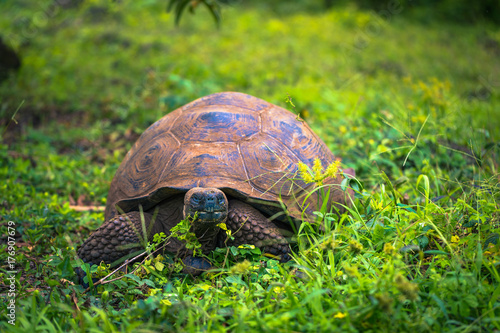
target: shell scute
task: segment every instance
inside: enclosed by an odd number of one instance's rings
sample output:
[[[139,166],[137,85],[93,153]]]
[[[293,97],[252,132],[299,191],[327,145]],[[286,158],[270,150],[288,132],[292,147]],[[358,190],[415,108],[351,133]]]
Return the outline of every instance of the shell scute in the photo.
[[[143,194],[158,184],[164,169],[174,152],[179,146],[178,142],[170,133],[166,132],[161,134],[146,142],[131,151],[131,152],[122,163],[116,175],[121,178],[120,185],[123,192],[129,196],[134,196]]]
[[[194,180],[198,183],[208,181],[215,182],[215,179],[240,180],[244,172],[243,166],[235,143],[221,143],[203,143],[199,144],[195,143],[184,143],[172,158],[166,168],[167,172],[165,172],[161,179],[161,186],[180,186],[184,183]]]
[[[263,132],[280,141],[292,151],[298,158],[298,160],[308,165],[312,165],[315,158],[321,158],[323,165],[327,165],[336,160],[331,152],[304,121],[298,120],[292,113],[277,107],[267,110],[262,114]]]
[[[271,193],[275,195],[289,196],[291,191],[298,180],[294,180],[297,176],[297,163],[300,161],[293,151],[275,139],[266,135],[260,135],[251,138],[240,143],[241,154],[243,157],[250,184],[263,193]]]
[[[260,127],[258,114],[249,112],[241,109],[227,110],[212,106],[209,106],[202,109],[190,109],[181,117],[177,120],[175,125],[172,129],[172,133],[181,140],[186,141],[194,141],[217,142],[223,141],[230,142],[234,142],[244,137],[252,135],[259,131]]]

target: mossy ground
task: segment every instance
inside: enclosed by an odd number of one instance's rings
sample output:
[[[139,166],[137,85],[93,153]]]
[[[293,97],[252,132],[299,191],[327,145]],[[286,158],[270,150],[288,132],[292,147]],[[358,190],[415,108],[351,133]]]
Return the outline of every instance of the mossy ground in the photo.
[[[13,331],[129,331],[133,330],[198,331],[333,331],[500,331],[499,219],[500,85],[500,28],[486,23],[469,26],[435,21],[425,22],[403,15],[404,7],[383,15],[347,6],[323,10],[320,3],[302,7],[241,4],[225,9],[221,28],[217,29],[209,15],[200,10],[193,16],[186,14],[177,28],[163,1],[113,2],[93,0],[71,9],[54,6],[53,1],[0,1],[0,29],[5,40],[18,50],[23,60],[21,71],[0,84],[0,112],[2,140],[0,155],[0,191],[2,286],[2,329]],[[194,279],[178,273],[170,259],[158,257],[126,277],[85,292],[76,282],[72,267],[78,264],[74,250],[103,220],[103,211],[89,211],[84,207],[104,205],[110,182],[123,156],[144,129],[164,114],[196,98],[219,91],[239,91],[251,94],[301,114],[336,155],[342,156],[344,165],[354,167],[361,185],[353,208],[340,218],[326,212],[319,214],[326,223],[325,231],[304,223],[297,238],[295,259],[283,265],[250,249],[221,250],[212,254],[219,271]],[[9,258],[15,259],[16,327],[7,323]],[[15,227],[15,255],[9,254],[9,220]],[[295,107],[284,101],[290,96]]]

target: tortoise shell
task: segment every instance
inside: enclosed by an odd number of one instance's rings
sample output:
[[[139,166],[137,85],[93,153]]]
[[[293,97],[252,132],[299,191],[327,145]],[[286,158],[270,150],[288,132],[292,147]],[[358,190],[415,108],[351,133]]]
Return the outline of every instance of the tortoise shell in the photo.
[[[298,120],[296,114],[252,96],[240,93],[227,92],[210,95],[196,100],[168,114],[150,126],[140,137],[128,153],[116,173],[111,185],[106,208],[106,220],[116,215],[116,206],[125,212],[137,210],[140,203],[145,211],[174,195],[185,192],[194,187],[212,187],[220,189],[230,196],[246,201],[262,211],[272,214],[283,209],[276,202],[284,202],[293,217],[300,218],[318,209],[318,192],[304,199],[312,188],[299,179],[297,163],[302,162],[311,167],[315,158],[320,158],[324,167],[336,160],[332,153],[303,120]],[[328,182],[335,185],[334,195],[330,195],[332,202],[345,203],[344,193],[340,189],[341,176]]]

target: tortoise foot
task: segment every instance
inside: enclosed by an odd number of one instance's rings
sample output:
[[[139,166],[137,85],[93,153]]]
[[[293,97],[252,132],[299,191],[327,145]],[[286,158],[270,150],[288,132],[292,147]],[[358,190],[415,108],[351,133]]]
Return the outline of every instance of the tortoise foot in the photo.
[[[131,253],[136,251],[142,246],[144,233],[142,226],[140,212],[130,212],[124,215],[119,215],[109,220],[96,230],[78,249],[78,256],[85,262],[98,264],[102,262],[109,264]],[[151,214],[144,213],[145,225],[148,226],[151,219]]]
[[[265,252],[281,257],[281,261],[286,261],[290,260],[290,249],[288,241],[284,234],[285,230],[278,228],[276,224],[267,219],[261,212],[249,205],[240,201],[232,200],[229,204],[228,218],[225,225],[231,230],[234,240],[228,242],[228,245],[233,245],[238,246],[244,244],[250,244],[260,248]]]
[[[185,266],[182,272],[186,274],[191,274],[189,275],[197,276],[208,270],[212,268],[212,266],[209,261],[205,259],[200,257],[196,257],[188,256],[182,260]]]

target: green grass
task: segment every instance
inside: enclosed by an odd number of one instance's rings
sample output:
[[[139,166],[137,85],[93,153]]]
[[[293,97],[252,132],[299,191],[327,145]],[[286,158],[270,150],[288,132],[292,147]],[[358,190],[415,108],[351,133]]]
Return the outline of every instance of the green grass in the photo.
[[[395,14],[385,22],[374,13],[347,6],[322,11],[319,1],[300,11],[296,7],[241,4],[225,9],[220,30],[204,10],[183,17],[180,27],[173,26],[174,17],[166,13],[164,1],[112,2],[94,0],[72,9],[48,8],[50,1],[0,1],[2,36],[22,54],[22,71],[0,84],[0,119],[2,138],[0,149],[0,195],[1,329],[8,331],[255,331],[460,331],[475,332],[500,330],[499,219],[500,88],[499,27],[487,24],[468,26],[435,21],[425,23]],[[220,249],[210,256],[218,270],[194,278],[178,273],[179,266],[169,258],[152,258],[132,274],[86,291],[78,283],[72,267],[79,265],[74,249],[104,220],[102,211],[74,211],[69,204],[104,206],[110,182],[125,153],[147,126],[178,106],[209,93],[231,90],[248,93],[300,113],[345,165],[355,168],[360,185],[353,207],[341,217],[323,211],[324,229],[303,222],[290,263],[282,264],[249,249]],[[8,257],[15,258],[17,315],[15,328],[5,321],[9,296]],[[8,231],[9,221],[15,223],[15,255],[9,255]],[[95,273],[104,276],[108,270],[94,267]],[[290,95],[296,108],[284,102]]]

